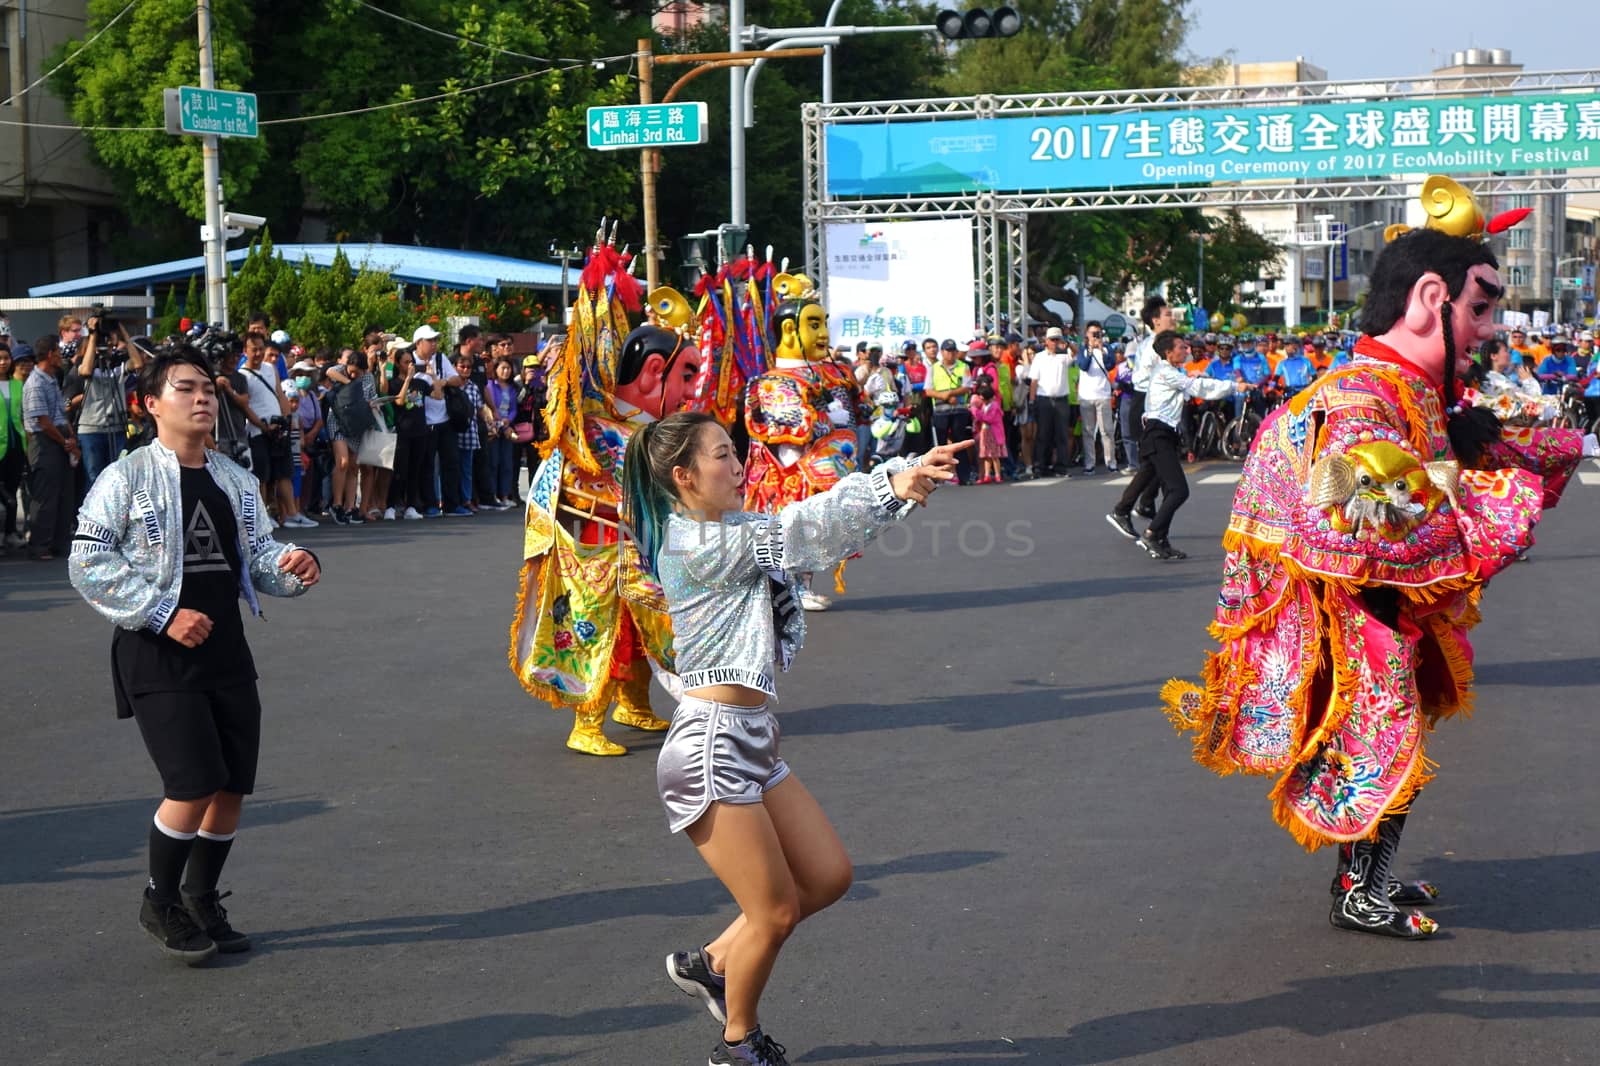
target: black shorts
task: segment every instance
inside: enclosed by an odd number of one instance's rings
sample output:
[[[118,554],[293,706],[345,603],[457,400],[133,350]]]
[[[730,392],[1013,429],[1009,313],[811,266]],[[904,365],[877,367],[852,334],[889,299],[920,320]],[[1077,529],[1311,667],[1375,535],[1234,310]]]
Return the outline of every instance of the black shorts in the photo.
[[[268,484],[282,480],[290,480],[293,476],[293,459],[290,450],[286,447],[273,448],[266,435],[262,434],[249,439],[252,470],[259,481]]]
[[[208,691],[159,692],[131,697],[133,712],[148,751],[161,776],[165,798],[182,801],[200,799],[222,790],[243,795],[253,793],[259,749],[261,708],[254,680],[240,685]]]

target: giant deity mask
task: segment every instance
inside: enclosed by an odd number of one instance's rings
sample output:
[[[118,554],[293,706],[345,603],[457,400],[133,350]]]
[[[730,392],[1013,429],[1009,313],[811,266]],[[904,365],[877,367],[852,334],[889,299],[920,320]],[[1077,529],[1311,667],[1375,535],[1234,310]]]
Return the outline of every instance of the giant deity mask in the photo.
[[[780,301],[774,310],[772,320],[774,354],[781,359],[824,362],[832,358],[826,311],[816,298],[813,282],[804,275],[783,274],[773,280],[774,291]]]

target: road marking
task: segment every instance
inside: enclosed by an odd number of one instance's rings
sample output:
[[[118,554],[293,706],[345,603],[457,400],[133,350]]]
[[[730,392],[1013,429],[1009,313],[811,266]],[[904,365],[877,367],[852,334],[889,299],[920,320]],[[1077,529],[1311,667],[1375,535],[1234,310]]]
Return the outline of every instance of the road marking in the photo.
[[[1199,479],[1199,484],[1234,484],[1238,482],[1242,476],[1242,472],[1237,471],[1233,472],[1213,474]]]
[[[1027,481],[1017,482],[1012,483],[1013,487],[1026,488],[1036,488],[1055,487],[1060,485],[1066,483],[1066,479],[1051,479],[1035,478]]]
[[[1585,470],[1578,473],[1579,482],[1585,485],[1600,485],[1600,471]]]
[[[1111,479],[1107,479],[1104,483],[1110,486],[1124,487],[1132,483],[1134,479],[1132,476],[1124,476]]]

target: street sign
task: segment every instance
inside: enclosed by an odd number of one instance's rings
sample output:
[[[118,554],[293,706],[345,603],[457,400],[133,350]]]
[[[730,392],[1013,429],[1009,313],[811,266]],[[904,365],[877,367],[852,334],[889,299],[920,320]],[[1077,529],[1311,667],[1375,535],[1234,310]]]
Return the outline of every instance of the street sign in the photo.
[[[589,107],[587,111],[588,147],[597,150],[616,150],[636,148],[649,148],[706,143],[708,132],[706,102]]]
[[[167,132],[171,134],[258,137],[258,129],[256,95],[249,93],[184,86],[164,91],[165,123]]]
[[[1583,277],[1560,277],[1559,282],[1560,288],[1567,290],[1583,289],[1584,285]]]

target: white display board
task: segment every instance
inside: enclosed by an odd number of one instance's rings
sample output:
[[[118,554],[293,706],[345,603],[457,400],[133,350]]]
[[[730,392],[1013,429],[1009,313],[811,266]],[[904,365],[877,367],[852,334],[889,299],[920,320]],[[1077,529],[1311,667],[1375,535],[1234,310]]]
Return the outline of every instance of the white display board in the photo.
[[[825,226],[826,286],[824,299],[833,344],[854,346],[859,340],[880,341],[887,351],[908,339],[919,342],[925,337],[950,338],[963,345],[974,333],[976,318],[976,289],[972,219],[932,219],[829,224]]]

